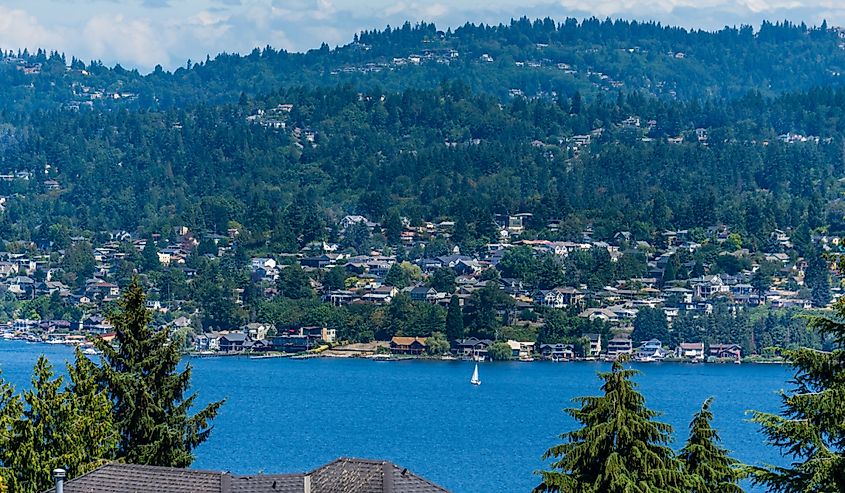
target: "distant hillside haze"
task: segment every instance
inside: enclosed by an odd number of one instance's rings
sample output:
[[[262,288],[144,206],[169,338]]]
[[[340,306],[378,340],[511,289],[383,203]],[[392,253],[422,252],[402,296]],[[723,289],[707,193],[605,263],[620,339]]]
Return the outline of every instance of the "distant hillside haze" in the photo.
[[[332,50],[326,45],[306,53],[289,53],[268,47],[243,55],[221,54],[213,59],[191,62],[172,73],[157,69],[146,76],[117,66],[112,68],[73,59],[72,54],[7,52],[0,63],[0,107],[13,112],[57,107],[112,106],[140,109],[184,107],[190,104],[236,102],[242,92],[253,97],[284,87],[349,84],[362,88],[381,88],[394,91],[409,88],[434,88],[444,80],[461,80],[473,90],[505,98],[511,95],[551,97],[557,94],[569,96],[578,89],[584,95],[635,91],[670,99],[733,98],[755,89],[767,95],[839,84],[845,64],[845,33],[824,24],[815,28],[789,23],[763,23],[756,32],[750,25],[713,32],[693,31],[652,23],[590,19],[534,20],[523,18],[506,25],[491,26],[468,24],[455,30],[439,31],[434,24],[404,25],[400,28],[363,32],[348,44]]]

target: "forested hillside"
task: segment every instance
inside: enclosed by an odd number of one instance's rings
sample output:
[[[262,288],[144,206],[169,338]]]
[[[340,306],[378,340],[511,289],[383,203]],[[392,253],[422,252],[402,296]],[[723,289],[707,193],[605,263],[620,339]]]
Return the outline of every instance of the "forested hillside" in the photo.
[[[809,241],[809,231],[824,225],[843,231],[841,207],[834,199],[842,173],[845,90],[822,89],[770,98],[754,93],[732,101],[671,102],[631,93],[585,103],[578,95],[553,101],[516,98],[502,105],[494,96],[473,94],[466,85],[456,81],[434,89],[360,93],[350,86],[315,89],[281,89],[266,97],[233,104],[157,112],[53,110],[7,126],[3,157],[4,169],[30,172],[32,179],[0,181],[0,192],[8,197],[1,220],[3,238],[48,239],[50,225],[64,225],[64,231],[124,229],[166,233],[176,226],[221,233],[235,223],[248,243],[259,250],[295,251],[311,240],[332,237],[329,227],[345,214],[357,212],[380,222],[395,213],[414,222],[452,218],[460,223],[455,241],[476,243],[496,240],[495,214],[533,213],[527,228],[536,233],[555,226],[552,236],[576,240],[590,223],[597,238],[610,238],[616,231],[631,230],[637,239],[651,240],[667,228],[706,228],[723,223],[753,242],[764,241],[774,228],[798,230],[797,241]]]
[[[381,88],[396,92],[408,87],[434,89],[444,80],[461,79],[472,91],[503,97],[515,94],[552,98],[559,93],[567,97],[577,90],[589,94],[636,91],[669,99],[735,98],[753,89],[771,95],[786,91],[799,91],[822,85],[840,84],[845,62],[843,32],[825,25],[815,28],[787,23],[764,23],[756,30],[749,25],[714,32],[692,31],[653,23],[567,19],[560,23],[547,19],[531,21],[523,18],[506,25],[492,26],[468,24],[457,29],[442,31],[430,23],[362,33],[350,44],[332,49],[326,45],[306,53],[290,53],[267,47],[243,55],[221,54],[212,59],[190,61],[173,73],[158,69],[146,76],[119,66],[109,68],[96,61],[87,63],[59,53],[6,51],[0,59],[0,105],[7,113],[63,106],[67,108],[91,107],[153,109],[236,102],[242,93],[253,96],[275,91],[278,87],[355,85],[360,88]]]
[[[813,344],[795,313],[828,305],[840,289],[823,252],[842,252],[839,236],[845,233],[845,120],[845,88],[838,86],[839,63],[845,60],[838,30],[784,24],[706,33],[631,22],[519,21],[500,27],[467,26],[440,34],[432,24],[360,34],[349,46],[295,54],[258,50],[247,56],[225,55],[169,73],[159,69],[149,75],[70,60],[59,54],[5,54],[0,69],[0,236],[7,251],[0,317],[74,320],[103,311],[136,274],[151,287],[163,322],[192,316],[194,332],[236,328],[249,321],[287,326],[332,326],[344,340],[390,339],[393,335],[504,338],[580,345],[586,333],[634,332],[642,340],[741,344],[746,354],[777,354],[770,345]],[[619,304],[618,289],[651,299],[660,316]]]

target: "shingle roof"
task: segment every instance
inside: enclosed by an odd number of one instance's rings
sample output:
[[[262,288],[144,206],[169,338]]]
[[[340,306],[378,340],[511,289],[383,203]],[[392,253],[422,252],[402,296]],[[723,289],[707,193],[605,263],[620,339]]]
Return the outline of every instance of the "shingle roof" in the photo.
[[[176,468],[111,463],[103,466],[89,473],[67,482],[64,487],[65,493],[105,493],[109,492],[144,493],[164,492],[173,493],[223,493],[223,478],[227,473]],[[51,488],[50,493],[55,490]]]
[[[64,486],[65,493],[306,493],[443,493],[448,491],[390,462],[348,458],[341,458],[307,473],[239,476],[225,472],[113,463],[107,464],[87,474],[66,482]],[[44,493],[54,493],[54,488]]]
[[[447,490],[390,462],[383,461],[349,458],[340,458],[306,474],[311,478],[311,491],[315,493],[379,493],[383,492],[400,493],[449,493]]]

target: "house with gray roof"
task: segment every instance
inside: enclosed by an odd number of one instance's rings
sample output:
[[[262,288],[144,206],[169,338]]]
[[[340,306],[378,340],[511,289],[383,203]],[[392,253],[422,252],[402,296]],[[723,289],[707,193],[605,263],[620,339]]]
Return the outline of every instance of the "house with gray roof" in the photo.
[[[343,492],[378,493],[449,493],[445,489],[401,467],[387,461],[346,458],[341,458],[306,473],[237,475],[227,472],[127,464],[109,463],[81,476],[62,483],[64,493],[270,493],[320,493]],[[44,493],[55,493],[55,487]]]

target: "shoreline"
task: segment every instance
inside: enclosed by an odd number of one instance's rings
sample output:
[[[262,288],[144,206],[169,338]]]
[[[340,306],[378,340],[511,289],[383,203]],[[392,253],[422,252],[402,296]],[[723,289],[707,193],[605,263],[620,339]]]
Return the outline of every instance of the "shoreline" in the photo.
[[[342,350],[331,349],[315,353],[280,353],[276,352],[262,353],[234,352],[203,352],[187,351],[183,353],[183,357],[193,359],[224,358],[241,358],[255,360],[289,359],[293,360],[316,359],[346,359],[367,360],[375,362],[406,362],[410,361],[435,362],[472,362],[495,363],[546,363],[550,364],[589,363],[607,363],[613,361],[601,358],[589,358],[559,361],[544,358],[499,360],[495,361],[487,359],[479,361],[468,358],[449,356],[407,355],[382,353],[378,354],[364,354],[354,351],[346,352]],[[667,358],[659,361],[648,361],[628,360],[627,363],[640,365],[663,364],[714,365],[737,364],[735,360],[701,361],[695,362],[687,360],[674,358]],[[741,360],[741,364],[762,365],[787,365],[790,363],[782,358],[766,359],[755,357],[748,357]],[[59,346],[71,349],[77,348],[78,344],[51,343],[40,341],[30,341],[22,339],[11,339],[1,338],[0,342],[16,342],[36,346]]]

